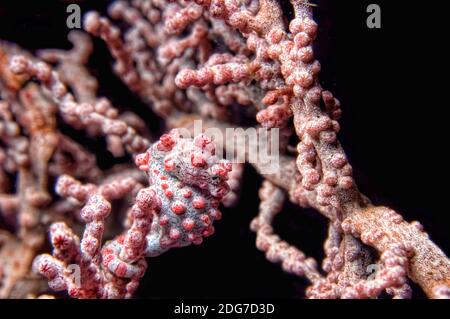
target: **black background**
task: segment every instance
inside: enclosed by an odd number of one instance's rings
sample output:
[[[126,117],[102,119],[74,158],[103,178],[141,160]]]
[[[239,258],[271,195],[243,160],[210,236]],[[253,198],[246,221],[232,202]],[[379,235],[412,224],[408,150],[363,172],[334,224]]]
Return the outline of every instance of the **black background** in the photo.
[[[450,250],[448,219],[449,180],[448,167],[448,122],[446,112],[448,106],[448,40],[447,13],[438,2],[432,4],[416,1],[362,1],[314,0],[319,5],[314,9],[320,32],[315,47],[316,55],[322,65],[321,79],[324,87],[332,91],[341,101],[343,112],[339,137],[354,169],[355,177],[360,188],[376,204],[389,206],[402,213],[406,220],[419,220],[434,241],[448,254]],[[247,166],[242,186],[243,191],[241,203],[235,209],[224,209],[224,219],[216,224],[216,234],[199,246],[173,250],[157,258],[149,259],[149,268],[138,292],[138,297],[146,298],[185,297],[302,297],[307,281],[284,273],[279,266],[269,263],[255,247],[255,235],[248,230],[249,222],[258,212],[257,190],[262,180]],[[31,50],[42,48],[68,48],[65,9],[68,3],[80,3],[83,11],[94,9],[104,12],[108,1],[0,1],[0,39],[9,40]],[[285,210],[276,218],[275,227],[282,237],[304,250],[306,254],[322,259],[322,246],[326,231],[326,220],[313,211],[303,209],[287,204]],[[161,132],[165,127],[110,71],[111,58],[103,42],[95,40],[95,52],[89,64],[100,83],[100,94],[109,97],[118,108],[132,108],[144,118],[153,132]],[[366,8],[369,3],[380,4],[382,14],[382,29],[368,29],[366,25]],[[105,166],[111,162],[111,155],[99,149],[97,142],[86,142],[88,147],[94,148]],[[284,3],[286,14],[290,14],[288,4]]]

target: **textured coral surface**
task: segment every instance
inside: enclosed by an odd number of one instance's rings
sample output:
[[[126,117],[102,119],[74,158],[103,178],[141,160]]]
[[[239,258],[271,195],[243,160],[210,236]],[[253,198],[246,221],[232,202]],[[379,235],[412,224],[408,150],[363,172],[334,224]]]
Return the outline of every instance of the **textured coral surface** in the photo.
[[[421,182],[420,175],[437,175],[421,160],[429,157],[424,142],[416,139],[414,121],[407,117],[392,121],[399,131],[398,141],[415,144],[402,161],[397,160],[382,137],[395,140],[395,133],[381,133],[383,110],[362,111],[375,122],[345,119],[346,107],[330,92],[340,86],[326,66],[345,64],[364,58],[344,50],[335,61],[327,50],[340,40],[325,35],[338,21],[328,17],[341,12],[324,0],[317,5],[306,0],[116,0],[90,4],[82,2],[81,30],[68,30],[65,26],[65,2],[59,2],[51,11],[64,13],[46,16],[44,21],[61,25],[61,40],[29,39],[10,29],[0,41],[0,298],[108,298],[208,296],[280,296],[316,298],[450,298],[450,262],[445,253],[447,223],[433,212],[440,211],[438,189],[433,193],[428,216],[415,206],[414,195],[406,195],[409,206],[377,197],[381,180],[404,181],[424,199],[433,182]],[[278,133],[279,166],[276,172],[266,173],[264,159],[253,155],[259,151],[242,140],[231,141],[243,153],[241,162],[227,156],[232,147],[216,137],[231,129],[263,129]],[[44,9],[31,7],[28,25],[45,26],[35,12]],[[409,160],[417,164],[403,176],[396,174]],[[17,10],[13,4],[0,7],[0,16]],[[365,181],[372,164],[379,169],[371,177],[380,182]],[[359,149],[372,150],[363,166]],[[378,130],[377,141],[363,134],[372,128]],[[204,132],[197,132],[194,123],[201,123]],[[391,82],[383,72],[383,85]],[[394,71],[385,63],[386,73]],[[385,91],[380,99],[390,99]],[[261,132],[257,144],[261,147]]]

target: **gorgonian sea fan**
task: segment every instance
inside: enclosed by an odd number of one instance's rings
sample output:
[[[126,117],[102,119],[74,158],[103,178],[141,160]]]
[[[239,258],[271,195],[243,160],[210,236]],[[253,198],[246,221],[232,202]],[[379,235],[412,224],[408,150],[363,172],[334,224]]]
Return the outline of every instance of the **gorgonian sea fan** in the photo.
[[[408,222],[392,209],[375,205],[358,190],[351,166],[338,139],[341,104],[319,81],[321,66],[315,57],[313,47],[319,26],[313,19],[313,5],[306,0],[291,0],[292,14],[287,14],[277,0],[135,0],[112,2],[108,10],[109,18],[97,12],[87,12],[83,18],[83,31],[70,31],[71,50],[44,49],[32,54],[9,42],[0,42],[0,182],[0,212],[9,230],[0,234],[0,283],[0,297],[8,297],[31,270],[46,277],[50,288],[76,298],[129,298],[133,296],[151,260],[171,249],[200,243],[215,232],[213,223],[221,218],[220,205],[232,206],[237,203],[244,164],[220,159],[214,139],[204,133],[185,139],[180,132],[191,131],[193,122],[200,119],[204,128],[225,134],[226,128],[242,127],[242,118],[255,127],[279,131],[279,170],[266,175],[261,162],[250,162],[264,179],[259,194],[259,213],[249,226],[256,234],[256,245],[270,261],[280,264],[286,272],[307,278],[311,284],[305,293],[308,298],[374,298],[386,293],[398,299],[412,296],[408,280],[415,281],[430,298],[450,298],[450,261],[430,239],[418,222]],[[113,70],[131,92],[142,100],[165,124],[167,132],[154,141],[144,119],[131,112],[120,112],[108,99],[98,96],[98,84],[86,65],[94,46],[88,33],[105,41],[113,59]],[[324,245],[325,257],[320,270],[318,263],[275,233],[273,221],[287,199],[301,207],[313,208],[329,220],[328,235]],[[103,139],[111,157],[129,161],[107,170],[98,165],[103,160],[71,136],[67,126],[91,140]],[[37,297],[46,290],[26,285],[22,296]],[[53,254],[36,254],[46,248],[48,230]],[[372,277],[366,272],[369,265],[376,265],[377,271]],[[13,256],[17,270],[1,254]],[[246,152],[244,159],[252,152],[243,145],[237,146]],[[125,220],[117,226],[117,219]]]

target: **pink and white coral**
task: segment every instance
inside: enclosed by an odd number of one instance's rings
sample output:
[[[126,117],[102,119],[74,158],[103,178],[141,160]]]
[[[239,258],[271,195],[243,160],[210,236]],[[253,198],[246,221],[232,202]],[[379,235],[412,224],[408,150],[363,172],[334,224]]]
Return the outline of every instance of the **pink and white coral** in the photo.
[[[204,135],[200,135],[191,140],[180,137],[178,131],[174,130],[164,135],[145,153],[139,155],[136,159],[137,165],[149,175],[150,188],[155,192],[155,196],[160,200],[160,212],[154,220],[151,231],[147,237],[146,256],[156,256],[173,247],[183,247],[192,243],[199,244],[203,241],[203,237],[208,237],[214,233],[213,221],[221,219],[221,213],[218,209],[221,200],[228,193],[229,189],[227,182],[228,174],[231,170],[231,163],[225,160],[221,160],[215,156],[215,146],[211,139]]]
[[[34,270],[46,277],[51,288],[78,298],[131,298],[147,268],[147,257],[156,257],[170,249],[200,243],[215,232],[213,222],[221,218],[220,203],[230,207],[238,201],[243,167],[242,163],[232,163],[217,157],[214,142],[205,133],[188,139],[179,132],[191,129],[193,120],[202,119],[203,126],[223,131],[228,127],[241,128],[244,119],[256,127],[281,130],[284,140],[280,144],[280,170],[272,174],[264,174],[260,163],[251,163],[264,179],[259,195],[259,213],[249,225],[256,234],[256,245],[271,262],[279,263],[286,272],[307,278],[311,285],[306,292],[308,298],[375,298],[386,292],[396,298],[411,297],[410,280],[416,282],[430,298],[449,298],[450,261],[441,249],[432,242],[419,223],[406,221],[392,209],[375,205],[358,189],[350,163],[338,139],[341,111],[340,102],[320,84],[321,65],[316,59],[313,45],[320,26],[313,20],[313,4],[306,0],[291,0],[292,19],[276,0],[135,0],[113,2],[108,10],[109,18],[97,12],[86,12],[82,26],[87,33],[104,41],[114,61],[112,69],[125,85],[171,128],[181,128],[164,134],[153,145],[145,129],[147,119],[123,113],[104,97],[98,97],[98,83],[85,66],[93,47],[87,34],[73,31],[68,36],[74,46],[70,51],[40,50],[36,57],[12,44],[0,41],[0,182],[0,210],[9,227],[15,228],[12,248],[26,242],[26,254],[20,274],[23,278],[31,261],[44,246],[48,228],[53,253],[40,255],[34,261]],[[325,257],[320,270],[317,262],[276,234],[273,221],[287,199],[299,207],[312,208],[329,220],[328,235],[324,245]],[[84,133],[91,139],[102,138],[113,157],[129,156],[140,169],[118,165],[110,170],[101,170],[94,155],[62,131],[59,116],[67,126]],[[125,217],[125,229],[112,228],[110,215]],[[8,295],[18,278],[10,275],[2,295]],[[373,279],[366,272],[368,265],[376,265],[378,270]],[[76,234],[84,227],[81,240]],[[18,187],[11,187],[16,178]],[[53,195],[53,180],[57,180]],[[79,269],[79,279],[73,270]]]
[[[57,291],[66,290],[71,297],[82,298],[116,298],[131,297],[138,286],[139,280],[144,274],[147,264],[144,257],[155,257],[172,248],[202,243],[204,237],[214,234],[213,222],[221,218],[221,214],[218,208],[221,199],[228,193],[229,187],[227,183],[228,173],[231,169],[231,164],[214,156],[215,147],[211,139],[202,134],[192,139],[182,138],[175,129],[169,133],[164,135],[146,152],[136,156],[136,163],[140,170],[147,172],[150,186],[144,188],[132,177],[125,177],[97,186],[90,184],[83,185],[69,176],[61,176],[56,185],[56,192],[63,197],[69,197],[84,204],[79,214],[86,225],[81,241],[65,223],[55,223],[50,228],[50,238],[54,248],[52,256],[46,254],[38,256],[34,262],[34,269],[49,279],[49,287]],[[135,203],[129,211],[130,227],[121,235],[110,241],[103,244],[105,221],[111,211],[111,201],[121,198],[131,192],[136,192],[136,188],[140,188],[135,199]],[[80,268],[78,276],[69,272],[75,266]]]

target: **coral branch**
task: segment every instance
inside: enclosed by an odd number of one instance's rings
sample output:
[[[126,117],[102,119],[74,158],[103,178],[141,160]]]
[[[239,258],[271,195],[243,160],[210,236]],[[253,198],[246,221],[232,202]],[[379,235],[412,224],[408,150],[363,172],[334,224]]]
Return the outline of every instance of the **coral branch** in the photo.
[[[57,73],[50,68],[47,64],[40,62],[35,63],[23,56],[15,56],[11,59],[10,66],[11,70],[16,74],[26,74],[37,78],[48,90],[52,98],[58,103],[61,114],[66,121],[77,128],[85,128],[91,126],[97,126],[106,137],[118,136],[122,145],[131,153],[137,153],[143,151],[148,145],[148,141],[137,134],[135,130],[122,121],[107,117],[98,109],[99,105],[94,105],[87,103],[76,104],[74,97],[67,90],[66,86],[60,81]],[[111,145],[111,152],[116,153],[115,149]]]
[[[322,87],[319,75],[322,65],[315,59],[314,44],[320,26],[313,19],[313,5],[307,0],[291,0],[291,5],[273,0],[123,0],[111,2],[105,17],[91,10],[84,15],[82,31],[68,32],[68,39],[73,45],[70,50],[48,49],[38,50],[35,56],[11,43],[0,41],[0,246],[0,297],[23,296],[48,296],[41,276],[34,276],[27,288],[23,288],[32,268],[47,279],[49,288],[77,298],[132,298],[146,270],[148,257],[156,257],[171,249],[200,244],[215,232],[213,223],[221,218],[220,203],[230,208],[247,198],[240,198],[245,162],[251,164],[264,180],[259,192],[259,212],[250,225],[256,235],[256,247],[288,273],[306,277],[312,284],[305,292],[308,298],[378,298],[386,293],[396,299],[412,297],[409,279],[417,283],[430,298],[450,298],[450,261],[443,251],[434,244],[418,222],[408,222],[390,208],[373,205],[358,189],[351,165],[338,138],[341,107],[338,99]],[[283,240],[276,234],[272,224],[287,198],[301,208],[311,208],[328,218],[328,236],[324,244],[323,271],[318,269],[316,261]],[[129,91],[150,109],[116,107],[105,97],[99,97],[97,90],[103,88],[94,76],[97,68],[89,63],[94,46],[88,34],[102,39],[111,53],[113,70]],[[263,133],[271,133],[279,139],[268,150],[277,157],[278,168],[266,175],[266,155],[262,150],[268,139]],[[244,138],[230,137],[228,129],[244,133]],[[50,243],[53,247],[52,254],[35,255],[46,250]],[[150,135],[161,136],[152,145]],[[222,159],[220,153],[235,158]],[[198,122],[203,132],[196,131]]]
[[[304,253],[282,240],[275,234],[271,224],[275,215],[281,211],[285,196],[282,190],[265,180],[259,192],[261,201],[260,206],[260,211],[258,215],[251,223],[251,229],[257,233],[257,237],[256,244],[257,248],[265,252],[267,259],[273,262],[281,262],[283,270],[289,273],[292,273],[298,276],[305,276],[313,283],[323,278],[317,270],[317,263],[313,258],[304,256]]]

